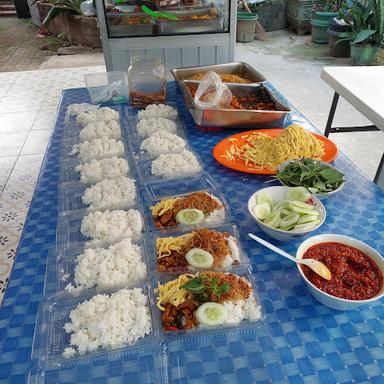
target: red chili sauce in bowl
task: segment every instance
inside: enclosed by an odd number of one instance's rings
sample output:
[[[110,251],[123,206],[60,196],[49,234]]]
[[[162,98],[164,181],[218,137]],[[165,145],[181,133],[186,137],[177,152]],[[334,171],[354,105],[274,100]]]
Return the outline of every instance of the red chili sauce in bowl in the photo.
[[[328,281],[319,276],[308,267],[303,265],[302,270],[311,283],[321,290],[333,296],[350,300],[364,300],[369,299],[378,294],[382,287],[383,283],[383,276],[380,270],[374,261],[364,253],[358,249],[345,244],[334,242],[323,242],[315,245],[307,249],[302,258],[312,258],[320,261],[328,267],[332,275],[331,279]]]

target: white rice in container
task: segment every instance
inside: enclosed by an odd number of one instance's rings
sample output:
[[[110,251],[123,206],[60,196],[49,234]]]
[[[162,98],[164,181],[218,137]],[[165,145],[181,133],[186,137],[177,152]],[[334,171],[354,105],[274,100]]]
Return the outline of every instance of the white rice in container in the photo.
[[[228,241],[228,246],[230,250],[230,254],[224,257],[222,265],[222,267],[228,267],[232,266],[235,262],[240,263],[240,252],[238,247],[236,238],[231,235],[227,237],[226,236],[227,243]]]
[[[176,120],[178,116],[177,110],[174,108],[168,105],[162,104],[152,104],[147,106],[144,110],[140,110],[138,113],[138,119],[140,120],[152,118],[160,117],[173,120]]]
[[[139,136],[144,138],[150,136],[154,133],[161,131],[165,131],[171,133],[176,133],[178,128],[177,123],[171,120],[163,118],[152,118],[139,121],[137,125],[137,131]]]
[[[89,162],[76,166],[75,169],[76,172],[80,172],[80,181],[85,184],[90,184],[95,183],[104,179],[113,179],[129,175],[129,168],[127,160],[125,159],[114,156],[114,157],[98,160],[93,159]]]
[[[226,320],[226,324],[238,324],[244,320],[249,320],[253,321],[261,319],[261,315],[260,306],[258,306],[254,297],[252,293],[247,299],[232,301],[228,301],[221,303],[227,308],[228,316]]]
[[[76,308],[70,311],[69,320],[64,326],[65,333],[71,333],[70,340],[70,347],[64,349],[63,355],[66,359],[72,357],[78,353],[82,355],[88,352],[94,352],[100,348],[104,349],[115,349],[134,344],[140,339],[144,337],[150,333],[152,329],[148,298],[139,287],[132,289],[123,289],[110,295],[102,294],[96,295],[90,299],[78,304]]]
[[[101,121],[107,121],[114,120],[119,121],[119,112],[115,110],[108,107],[103,107],[96,110],[89,111],[85,111],[78,114],[76,120],[78,123],[84,126],[91,123],[95,123]]]
[[[102,212],[98,211],[92,212],[83,218],[80,231],[86,237],[92,239],[85,244],[86,248],[105,247],[115,243],[125,238],[131,238],[134,240],[140,239],[143,228],[143,222],[140,212],[134,209],[129,209],[128,211],[120,210],[107,210]]]
[[[133,179],[126,177],[121,177],[121,178],[109,180],[110,179],[105,179],[86,189],[82,198],[83,203],[89,206],[89,210],[98,210],[100,211],[108,209],[124,209],[132,206],[135,201],[136,193],[135,181]]]
[[[186,144],[185,140],[175,134],[164,131],[157,131],[143,141],[140,147],[141,150],[148,152],[153,159],[161,154],[174,153],[178,153],[182,152],[185,148]]]
[[[151,172],[153,175],[160,176],[165,179],[174,179],[188,176],[196,174],[202,171],[202,167],[194,154],[189,151],[185,150],[181,153],[169,154],[162,154],[157,157],[152,163],[151,168]]]
[[[69,283],[65,288],[68,292],[78,294],[83,290],[95,287],[99,289],[108,289],[116,287],[139,284],[147,277],[147,271],[142,250],[139,245],[133,244],[128,237],[106,249],[102,248],[91,249],[87,249],[77,257],[73,284]]]
[[[74,145],[69,155],[77,155],[81,163],[92,161],[90,160],[94,159],[99,160],[105,158],[116,156],[120,156],[124,154],[124,146],[122,141],[110,138],[104,137],[100,137],[102,138],[97,138],[90,141],[86,141],[82,143]]]
[[[114,120],[106,121],[101,121],[97,122],[88,124],[81,130],[79,135],[80,141],[84,142],[85,141],[89,141],[96,138],[105,137],[116,139],[121,139],[121,130],[120,123]]]
[[[217,197],[213,195],[208,193],[212,199],[216,200],[220,205],[222,208],[215,210],[205,217],[205,222],[210,223],[214,223],[223,222],[225,219],[225,210],[223,205],[221,201]]]

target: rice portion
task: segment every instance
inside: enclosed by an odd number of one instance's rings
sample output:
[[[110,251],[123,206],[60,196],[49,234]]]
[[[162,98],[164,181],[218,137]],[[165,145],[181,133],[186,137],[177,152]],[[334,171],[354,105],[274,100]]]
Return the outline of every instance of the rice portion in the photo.
[[[120,210],[107,210],[103,212],[99,211],[92,212],[83,218],[80,231],[86,237],[92,239],[85,244],[86,248],[105,247],[115,243],[125,238],[131,238],[135,240],[140,239],[143,226],[143,222],[140,212],[134,209],[129,209],[128,211]]]
[[[129,175],[129,168],[127,160],[114,156],[114,157],[98,160],[93,159],[89,162],[76,166],[75,169],[76,172],[80,172],[80,181],[85,184],[91,183],[95,183],[104,179],[113,179]]]
[[[166,179],[173,179],[187,176],[195,174],[200,172],[202,168],[199,162],[194,154],[189,151],[185,150],[181,153],[169,154],[162,154],[157,157],[152,163],[151,167],[151,171],[153,175],[160,176]]]
[[[161,131],[165,131],[171,133],[176,133],[178,128],[177,123],[173,121],[165,118],[152,118],[139,121],[137,125],[137,131],[139,136],[145,138],[143,137],[148,137],[157,132]]]
[[[80,124],[84,126],[89,124],[91,123],[95,123],[101,121],[107,121],[114,120],[119,121],[119,112],[108,107],[103,107],[96,110],[86,111],[82,112],[77,115],[76,121]]]
[[[89,210],[121,209],[130,207],[135,202],[136,192],[135,181],[127,177],[120,177],[122,178],[109,180],[110,179],[105,179],[86,189],[82,198],[83,203],[89,206]]]
[[[152,105],[148,105],[145,109],[138,112],[138,119],[140,120],[152,118],[160,117],[168,119],[175,120],[177,119],[178,114],[176,109],[168,105],[162,104],[150,104]]]
[[[142,289],[135,288],[133,289],[123,289],[110,295],[103,294],[99,294],[77,305],[75,309],[71,310],[69,316],[70,322],[65,323],[64,327],[65,333],[71,333],[70,340],[70,347],[64,349],[63,356],[67,358],[71,357],[78,353],[81,355],[98,350],[99,348],[114,349],[119,348],[136,343],[139,339],[147,335],[151,332],[151,321],[148,303],[148,297],[144,294]]]
[[[249,295],[248,299],[232,301],[228,301],[221,303],[226,307],[228,311],[228,316],[226,320],[226,324],[237,324],[244,320],[251,320],[255,321],[261,318],[261,313],[260,308],[257,304],[253,295]]]
[[[121,139],[121,130],[120,123],[114,120],[106,121],[102,121],[91,123],[85,126],[80,132],[79,137],[82,142],[91,140],[96,138],[103,137],[107,137],[115,139]]]
[[[87,249],[77,257],[77,263],[74,273],[74,285],[71,283],[64,288],[71,293],[80,293],[82,290],[91,288],[96,286],[99,289],[108,289],[116,287],[120,287],[130,284],[134,285],[143,282],[147,275],[147,271],[142,250],[138,245],[132,243],[130,239],[127,238],[105,249],[103,248]]]
[[[74,145],[69,155],[78,155],[79,159],[82,163],[87,162],[93,159],[99,160],[105,158],[116,156],[120,156],[124,154],[124,146],[122,141],[110,138],[104,137],[100,137],[102,138],[97,138],[90,141],[86,141],[82,143]]]
[[[140,147],[140,149],[147,152],[154,158],[161,154],[174,153],[178,153],[182,152],[185,148],[186,144],[185,140],[175,134],[164,131],[157,131],[143,141]]]

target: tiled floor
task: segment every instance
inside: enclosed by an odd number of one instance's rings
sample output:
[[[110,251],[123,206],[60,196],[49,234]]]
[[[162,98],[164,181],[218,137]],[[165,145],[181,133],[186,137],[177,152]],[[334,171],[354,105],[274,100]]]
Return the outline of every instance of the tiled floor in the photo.
[[[55,70],[34,71],[13,73],[0,73],[0,304],[7,284],[25,219],[35,187],[41,164],[54,125],[56,110],[62,89],[84,86],[84,73],[103,71],[104,67],[57,69]]]

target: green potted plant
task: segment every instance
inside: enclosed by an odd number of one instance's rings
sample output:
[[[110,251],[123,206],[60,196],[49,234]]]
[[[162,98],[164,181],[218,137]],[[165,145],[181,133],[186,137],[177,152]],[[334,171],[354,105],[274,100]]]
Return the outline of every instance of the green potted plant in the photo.
[[[342,0],[327,0],[326,3],[317,3],[313,5],[311,17],[312,37],[312,41],[316,43],[323,44],[327,44],[329,40],[329,37],[327,33],[328,27],[329,29],[331,19],[338,16],[340,7],[342,3]]]
[[[351,47],[351,61],[352,65],[370,65],[374,62],[380,47],[384,40],[384,5],[383,0],[365,0],[359,1],[355,0],[351,0],[349,5],[343,5],[340,10],[340,17],[351,27],[351,31],[345,32],[341,35],[340,41],[350,41]]]

